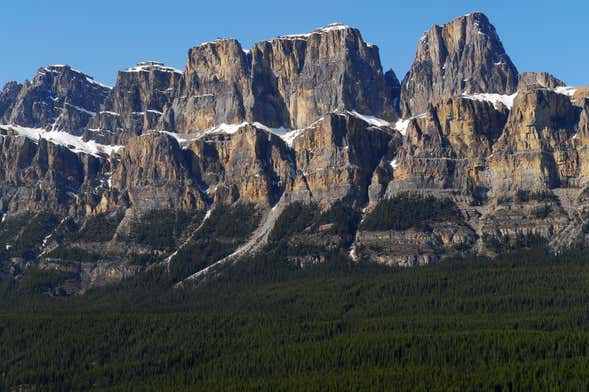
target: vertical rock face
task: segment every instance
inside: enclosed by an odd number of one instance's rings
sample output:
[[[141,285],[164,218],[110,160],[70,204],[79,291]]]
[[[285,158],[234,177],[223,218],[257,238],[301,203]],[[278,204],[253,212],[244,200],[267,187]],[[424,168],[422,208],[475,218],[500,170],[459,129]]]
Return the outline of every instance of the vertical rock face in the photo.
[[[250,95],[249,72],[250,74],[249,57],[243,50],[239,42],[233,39],[225,39],[206,43],[189,50],[185,74],[186,84],[170,109],[166,114],[166,128],[184,132],[206,129],[222,123],[230,124],[243,122],[246,117],[248,105],[246,101]]]
[[[499,137],[507,119],[508,112],[505,107],[494,108],[493,103],[458,97],[446,99],[435,105],[430,105],[424,115],[411,120],[407,128],[406,139],[394,161],[394,179],[389,186],[389,193],[410,189],[430,189],[449,190],[470,195],[481,196],[486,192],[486,161],[492,150],[493,144]]]
[[[89,138],[107,142],[123,142],[132,136],[141,134],[145,130],[156,128],[161,119],[166,106],[171,104],[173,98],[180,87],[183,77],[181,72],[156,62],[143,62],[134,67],[119,72],[116,84],[106,99],[103,108],[89,124]]]
[[[15,82],[8,82],[0,92],[0,119],[3,119],[5,114],[11,110],[16,100],[19,93],[22,88],[22,84]]]
[[[81,134],[89,121],[101,107],[110,89],[98,83],[88,76],[67,66],[55,65],[39,69],[33,80],[24,84],[20,89],[14,85],[9,86],[7,93],[3,92],[3,96],[13,96],[18,89],[18,94],[9,110],[5,111],[2,119],[2,123],[10,123],[30,127],[58,130],[65,130],[74,134]]]
[[[90,124],[91,137],[106,142],[123,142],[132,136],[141,134],[145,130],[156,128],[161,119],[166,105],[170,104],[180,87],[182,80],[182,72],[155,62],[142,62],[131,68],[119,72],[115,86],[109,95],[102,110]]]
[[[583,98],[580,107],[580,113],[577,134],[573,137],[573,141],[578,152],[579,170],[578,180],[577,186],[589,186],[589,107],[589,98]]]
[[[401,90],[401,84],[393,70],[391,69],[386,72],[384,76],[390,101],[397,112],[399,111],[399,102]]]
[[[535,86],[527,86],[519,91],[502,135],[494,147],[494,155],[488,164],[493,173],[492,186],[496,192],[524,189],[529,190],[541,190],[567,184],[568,179],[577,174],[577,154],[574,148],[572,139],[578,127],[578,110],[573,106],[569,97],[546,88],[539,88]]]
[[[313,200],[319,203],[329,203],[336,200],[349,198],[363,204],[368,200],[368,189],[374,171],[389,151],[389,143],[399,134],[387,127],[376,127],[348,113],[327,115],[322,119],[299,135],[293,142],[298,174],[292,190],[293,199]]]
[[[338,24],[315,30],[309,34],[286,36],[258,43],[250,52],[245,52],[237,41],[232,39],[219,40],[203,44],[190,50],[185,75],[185,85],[164,117],[165,129],[185,132],[206,129],[222,123],[259,122],[272,127],[301,128],[306,127],[325,113],[347,109],[394,120],[393,100],[398,94],[398,82],[391,70],[385,79],[383,74],[377,47],[364,42],[358,30]]]
[[[252,92],[254,97],[252,118],[272,126],[283,126],[293,128],[305,127],[326,113],[348,109],[389,119],[394,119],[390,94],[383,74],[377,47],[364,42],[358,30],[339,24],[332,24],[308,34],[287,36],[256,44],[252,51]]]
[[[480,13],[474,13],[456,19],[443,26],[434,26],[422,37],[418,45],[414,63],[403,81],[400,106],[404,117],[425,112],[428,103],[434,102],[441,97],[449,97],[464,93],[486,93],[511,94],[517,90],[518,72],[506,52],[494,28],[490,23],[486,16]]]
[[[27,138],[5,135],[0,140],[0,198],[2,211],[34,211],[48,208],[57,211],[67,210],[67,205],[75,202],[76,194],[85,181],[85,175],[84,164],[80,157],[64,147],[42,140],[36,143]]]
[[[137,208],[146,210],[172,208],[201,209],[205,206],[198,188],[198,182],[191,170],[191,163],[190,158],[182,149],[174,137],[161,133],[147,133],[141,136],[130,138],[126,147],[118,158],[114,160],[112,172],[111,187],[123,196],[121,197]]]
[[[292,153],[281,139],[277,136],[264,130],[248,124],[240,127],[238,131],[230,135],[221,134],[198,139],[187,147],[195,153],[196,170],[201,178],[215,204],[231,204],[239,200],[264,205],[273,205],[279,199],[286,188],[291,184],[295,169]]]
[[[559,87],[564,87],[565,83],[552,75],[546,72],[523,72],[519,76],[518,88],[523,88],[521,87],[535,85],[552,89]]]

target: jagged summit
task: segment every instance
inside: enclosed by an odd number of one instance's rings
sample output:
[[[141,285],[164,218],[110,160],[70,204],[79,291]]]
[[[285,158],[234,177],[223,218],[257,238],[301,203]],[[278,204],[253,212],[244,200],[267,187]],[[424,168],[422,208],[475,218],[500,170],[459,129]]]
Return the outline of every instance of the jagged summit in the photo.
[[[238,41],[234,39],[219,40],[194,47],[189,50],[186,66],[184,89],[173,102],[171,108],[163,116],[165,130],[185,133],[209,128],[222,123],[260,122],[272,127],[302,128],[314,122],[325,113],[348,109],[392,120],[396,117],[391,103],[393,99],[389,94],[396,90],[387,87],[377,48],[366,44],[357,30],[341,24],[333,24],[319,29],[314,32],[289,37],[294,39],[275,39],[256,43],[250,51],[245,52]],[[350,34],[337,35],[341,31],[350,31]]]
[[[97,81],[91,76],[79,70],[74,68],[69,65],[59,64],[55,64],[40,68],[39,68],[36,75],[43,75],[47,73],[52,73],[57,75],[61,75],[65,74],[70,73],[75,75],[86,79],[90,83],[94,84],[103,88],[111,89],[111,87]]]
[[[483,13],[475,12],[455,19],[442,26],[435,25],[419,40],[413,65],[403,81],[400,104],[404,117],[424,112],[429,102],[434,102],[440,98],[468,93],[485,93],[512,94],[517,90],[518,72],[505,50],[494,27]]]

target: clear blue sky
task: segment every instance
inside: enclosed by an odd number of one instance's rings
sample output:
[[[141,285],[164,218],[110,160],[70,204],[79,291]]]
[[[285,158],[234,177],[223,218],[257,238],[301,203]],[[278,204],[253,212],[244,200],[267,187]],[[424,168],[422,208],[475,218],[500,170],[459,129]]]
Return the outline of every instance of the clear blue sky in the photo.
[[[558,1],[526,0],[461,1],[455,0],[378,0],[290,0],[234,1],[98,0],[21,0],[3,2],[0,26],[0,41],[2,57],[0,68],[0,86],[11,79],[21,81],[31,78],[38,67],[51,64],[68,64],[93,76],[99,81],[112,85],[116,77],[116,71],[134,65],[137,61],[153,59],[183,69],[187,50],[200,43],[219,37],[235,37],[248,49],[253,43],[279,35],[305,32],[332,22],[342,22],[359,28],[365,40],[379,46],[384,69],[393,68],[401,80],[412,62],[418,38],[433,24],[441,24],[455,17],[474,11],[484,11],[496,27],[510,56],[520,71],[534,70],[551,72],[571,85],[589,84],[589,48],[586,23],[589,12],[589,2],[585,0],[562,0]]]

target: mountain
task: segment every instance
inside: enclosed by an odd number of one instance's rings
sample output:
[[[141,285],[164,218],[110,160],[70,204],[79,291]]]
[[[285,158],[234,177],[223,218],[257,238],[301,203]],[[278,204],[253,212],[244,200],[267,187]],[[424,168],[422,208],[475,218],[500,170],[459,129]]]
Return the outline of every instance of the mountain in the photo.
[[[466,93],[494,93],[510,95],[516,91],[518,82],[518,72],[505,50],[494,27],[485,15],[480,13],[472,13],[456,19],[442,26],[435,25],[423,35],[418,44],[415,58],[410,70],[403,80],[400,106],[404,117],[424,113],[429,103],[435,103],[439,98]]]
[[[61,277],[46,288],[52,294],[78,293],[148,271],[164,271],[177,286],[205,280],[252,254],[273,255],[298,267],[326,263],[335,252],[358,262],[405,266],[433,263],[448,257],[473,253],[492,256],[522,248],[546,246],[553,251],[587,245],[589,110],[589,88],[569,86],[546,72],[518,72],[485,14],[473,13],[431,28],[418,43],[415,60],[401,84],[393,71],[383,72],[377,46],[365,42],[357,29],[337,23],[303,34],[283,36],[258,43],[246,51],[236,39],[220,39],[190,48],[184,71],[153,61],[142,62],[118,73],[116,84],[110,89],[71,67],[59,65],[40,68],[32,81],[8,83],[0,93],[0,205],[3,215],[0,227],[0,277],[10,280],[35,273]]]

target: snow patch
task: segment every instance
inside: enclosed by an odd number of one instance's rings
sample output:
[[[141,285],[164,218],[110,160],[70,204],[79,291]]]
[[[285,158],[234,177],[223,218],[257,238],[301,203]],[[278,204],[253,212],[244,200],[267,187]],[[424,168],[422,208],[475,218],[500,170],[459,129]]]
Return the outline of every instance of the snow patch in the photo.
[[[127,69],[122,72],[148,72],[152,70],[157,70],[163,72],[183,73],[182,71],[172,67],[166,66],[162,63],[153,61],[138,62],[136,66]]]
[[[299,129],[292,129],[283,127],[277,128],[271,128],[259,122],[250,123],[246,122],[238,124],[223,124],[207,129],[185,134],[181,134],[162,130],[151,130],[148,132],[153,132],[166,134],[175,138],[179,144],[184,144],[210,135],[225,134],[230,135],[234,134],[247,125],[251,125],[256,128],[275,135],[279,137],[290,147],[292,147],[295,138],[297,137],[305,131],[312,128],[317,124],[323,120],[323,117],[315,121],[305,128]],[[380,121],[384,121],[375,117],[373,118]]]
[[[285,35],[277,37],[277,39],[305,39],[309,37],[314,34],[328,33],[334,31],[346,30],[351,28],[350,26],[340,23],[333,23],[326,26],[318,28],[311,32],[307,33],[299,34],[295,34]]]
[[[556,87],[554,90],[556,93],[569,96],[570,97],[574,96],[577,90],[575,87],[566,86],[562,86],[560,87]]]
[[[120,114],[116,112],[108,111],[100,111],[99,114],[105,114],[113,116],[120,116]]]
[[[398,131],[404,136],[406,135],[407,129],[411,121],[411,120],[425,117],[425,113],[424,113],[405,119],[400,119],[395,123],[394,128]]]
[[[125,147],[118,145],[106,145],[100,144],[92,140],[88,141],[84,141],[82,137],[73,135],[63,131],[47,131],[42,128],[31,128],[14,125],[0,125],[1,128],[10,129],[14,131],[18,136],[22,136],[37,142],[41,139],[44,139],[54,144],[61,145],[76,153],[83,153],[95,156],[110,155]]]
[[[511,95],[505,95],[493,93],[483,93],[473,94],[463,93],[462,98],[479,101],[487,102],[491,102],[495,108],[495,109],[499,109],[498,103],[501,103],[506,106],[510,111],[513,106],[513,103],[516,96],[517,96],[517,92]]]
[[[364,121],[371,125],[375,126],[376,127],[390,127],[391,123],[383,119],[370,115],[361,114],[354,110],[355,111],[348,111],[347,113]]]
[[[96,115],[96,112],[91,111],[81,107],[65,102],[67,103],[64,104],[74,109],[89,115],[93,117]]]
[[[99,82],[88,76],[86,76],[86,79],[89,83],[105,89],[112,90],[112,87]]]
[[[296,137],[302,133],[306,129],[295,129],[295,130],[287,128],[282,127],[278,128],[270,128],[263,124],[255,121],[252,125],[257,128],[261,129],[278,136],[290,147],[292,147],[293,142]]]

